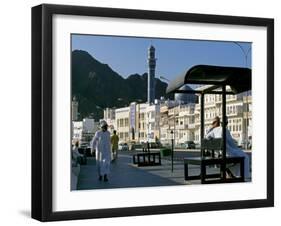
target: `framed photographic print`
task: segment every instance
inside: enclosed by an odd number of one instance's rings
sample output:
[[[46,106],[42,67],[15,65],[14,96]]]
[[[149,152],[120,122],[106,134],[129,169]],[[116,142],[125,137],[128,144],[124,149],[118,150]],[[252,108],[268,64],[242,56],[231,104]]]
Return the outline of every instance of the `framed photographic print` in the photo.
[[[32,217],[41,221],[47,221],[128,216],[265,207],[274,206],[274,19],[210,15],[126,9],[55,5],[43,4],[32,8]]]

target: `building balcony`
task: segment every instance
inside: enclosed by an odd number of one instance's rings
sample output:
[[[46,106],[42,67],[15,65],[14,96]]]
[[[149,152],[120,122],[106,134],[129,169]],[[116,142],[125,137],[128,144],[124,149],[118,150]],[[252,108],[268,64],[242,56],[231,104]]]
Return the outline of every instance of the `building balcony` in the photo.
[[[184,124],[186,125],[176,125],[176,129],[184,130],[188,129],[188,125]]]
[[[194,129],[195,128],[195,124],[193,123],[194,124],[190,124],[178,125],[177,124],[176,129],[183,130]]]
[[[205,102],[205,108],[211,107],[215,107],[216,106],[216,102]]]
[[[191,123],[193,124],[188,124],[188,129],[195,129],[195,123]]]
[[[243,118],[252,118],[252,112],[250,111],[248,112],[243,112]]]
[[[246,102],[251,103],[252,101],[252,96],[243,96],[243,101]]]
[[[233,112],[231,113],[227,112],[227,116],[230,117],[242,117],[243,113],[242,115],[242,112]]]

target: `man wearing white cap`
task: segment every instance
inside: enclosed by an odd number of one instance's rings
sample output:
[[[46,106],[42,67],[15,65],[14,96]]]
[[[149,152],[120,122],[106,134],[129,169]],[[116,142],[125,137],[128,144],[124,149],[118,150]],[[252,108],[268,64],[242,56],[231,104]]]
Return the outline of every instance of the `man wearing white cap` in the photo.
[[[94,137],[91,142],[92,152],[95,150],[96,157],[96,161],[100,182],[103,178],[104,181],[108,181],[108,177],[107,176],[110,172],[111,152],[111,148],[110,132],[107,130],[108,126],[106,121],[102,120],[100,123],[100,128],[102,129],[96,132]]]

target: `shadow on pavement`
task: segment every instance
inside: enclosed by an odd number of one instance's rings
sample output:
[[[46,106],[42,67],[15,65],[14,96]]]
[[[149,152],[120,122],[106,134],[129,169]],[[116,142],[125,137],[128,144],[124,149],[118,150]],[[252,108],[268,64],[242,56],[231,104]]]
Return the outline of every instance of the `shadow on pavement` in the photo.
[[[171,173],[170,166],[164,163],[160,166],[139,167],[132,165],[132,157],[129,155],[119,154],[118,159],[111,164],[111,171],[108,182],[99,181],[96,166],[94,159],[89,159],[87,165],[81,166],[81,169],[78,182],[77,190],[92,189],[120,188],[136,187],[165,186],[185,184],[183,178],[183,171],[181,166],[179,170],[175,165],[175,169],[173,173]],[[182,183],[175,181],[177,180],[183,181]]]

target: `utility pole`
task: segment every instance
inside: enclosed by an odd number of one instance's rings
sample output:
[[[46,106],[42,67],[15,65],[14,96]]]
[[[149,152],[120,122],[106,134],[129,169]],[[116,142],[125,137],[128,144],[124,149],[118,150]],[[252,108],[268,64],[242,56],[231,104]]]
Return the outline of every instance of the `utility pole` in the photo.
[[[248,106],[249,104],[248,99],[249,99],[248,95],[249,97],[249,93],[250,92],[246,91],[246,111],[245,128],[245,136],[246,142],[245,149],[248,149],[248,124],[249,116],[248,114],[249,110],[249,106]],[[242,52],[245,58],[245,67],[247,67],[248,56],[249,52],[250,54],[251,46],[249,47],[247,51],[245,51],[245,50],[240,43],[236,42],[232,42],[236,45],[237,45]]]

